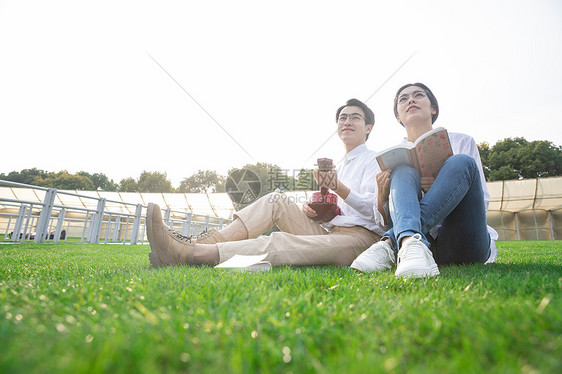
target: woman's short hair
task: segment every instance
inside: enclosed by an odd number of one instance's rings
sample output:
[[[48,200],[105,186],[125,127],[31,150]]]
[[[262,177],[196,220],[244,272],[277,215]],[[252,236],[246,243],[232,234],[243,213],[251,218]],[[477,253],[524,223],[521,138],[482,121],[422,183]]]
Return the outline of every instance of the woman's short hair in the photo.
[[[373,111],[364,103],[357,99],[353,98],[347,101],[346,104],[338,108],[336,114],[336,123],[338,119],[341,112],[345,107],[352,106],[356,106],[362,109],[365,115],[365,124],[367,125],[371,124],[374,128],[375,119]],[[370,135],[366,134],[366,141]]]
[[[436,98],[432,92],[425,84],[419,83],[409,83],[399,88],[395,95],[394,102],[394,111],[395,117],[398,117],[398,112],[397,108],[398,102],[398,98],[400,94],[404,89],[408,87],[415,86],[422,88],[426,93],[429,99],[432,106],[435,110],[435,112],[432,116],[432,125],[438,117],[439,113],[439,108],[438,103]],[[401,122],[402,126],[405,125]]]

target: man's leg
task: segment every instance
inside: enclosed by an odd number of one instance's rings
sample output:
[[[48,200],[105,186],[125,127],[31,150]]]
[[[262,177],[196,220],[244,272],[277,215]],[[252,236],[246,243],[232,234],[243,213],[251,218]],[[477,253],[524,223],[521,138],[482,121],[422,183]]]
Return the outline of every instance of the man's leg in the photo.
[[[220,242],[229,241],[237,241],[241,240],[248,239],[248,232],[245,225],[243,223],[239,218],[235,217],[232,223],[231,223],[219,231],[219,233],[222,237]]]
[[[306,216],[290,196],[277,193],[270,193],[235,214],[233,222],[220,232],[226,240],[226,248],[223,256],[219,250],[224,245],[209,245],[195,244],[193,258],[194,264],[200,264],[215,265],[226,260],[236,254],[244,255],[277,252],[280,247],[287,248],[283,253],[292,258],[286,261],[294,261],[305,266],[309,260],[315,262],[318,257],[310,253],[304,255],[300,249],[312,246],[319,246],[319,248],[325,248],[323,236],[328,233],[319,225]],[[263,233],[271,229],[276,224],[283,233],[275,232],[269,236],[257,237]],[[301,239],[302,236],[319,236],[315,239],[307,240]],[[326,249],[319,249],[320,253],[325,253]],[[295,251],[295,256],[291,252],[291,248]],[[240,242],[235,244],[231,245],[232,242]],[[283,264],[291,265],[288,262]]]
[[[314,222],[306,216],[295,202],[293,197],[287,195],[276,193],[270,193],[245,208],[234,214],[233,222],[219,231],[212,229],[197,237],[197,242],[203,244],[212,244],[229,241],[236,241],[250,238],[254,238],[271,229],[276,223],[282,231],[301,235],[322,234],[320,225]]]
[[[268,254],[266,260],[271,262],[273,266],[292,265],[296,266],[319,265],[339,265],[348,266],[361,253],[380,238],[378,235],[364,228],[356,226],[348,228],[344,227],[335,227],[331,234],[303,235],[297,235],[285,232],[275,232],[270,235],[237,242],[227,242],[217,244],[221,263],[236,255],[249,255]]]
[[[214,243],[225,241],[226,237],[235,240],[240,240],[246,237],[256,237],[272,228],[275,223],[282,230],[289,233],[301,235],[322,235],[326,233],[320,224],[314,222],[304,214],[295,202],[290,200],[289,196],[276,193],[272,193],[265,196],[236,214],[233,222],[223,235],[219,232],[212,232],[201,240],[188,238],[166,227],[162,220],[160,208],[150,203],[147,215],[147,227],[149,242],[153,251],[149,254],[151,265],[155,267],[172,265],[193,264],[197,265],[201,264],[214,265],[219,261],[218,247]]]
[[[247,207],[234,214],[235,219],[233,223],[239,220],[245,228],[247,233],[247,238],[255,238],[268,231],[276,224],[281,231],[297,235],[323,235],[325,231],[320,224],[313,221],[303,213],[299,206],[293,201],[291,196],[278,193],[271,193],[262,197]]]

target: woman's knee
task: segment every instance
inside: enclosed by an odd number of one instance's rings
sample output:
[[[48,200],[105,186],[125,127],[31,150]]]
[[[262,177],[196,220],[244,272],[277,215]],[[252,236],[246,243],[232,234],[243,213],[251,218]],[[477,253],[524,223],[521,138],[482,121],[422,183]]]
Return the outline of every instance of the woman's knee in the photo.
[[[393,171],[391,175],[391,180],[394,179],[406,177],[407,178],[419,179],[419,175],[415,168],[412,167],[408,165],[398,165]]]
[[[455,154],[447,159],[445,162],[444,167],[447,166],[458,170],[463,169],[476,169],[477,167],[476,162],[474,158],[466,154]]]
[[[450,173],[453,173],[453,175],[463,175],[470,179],[470,180],[475,181],[480,178],[478,167],[476,162],[474,158],[468,155],[464,154],[457,154],[448,158],[443,165],[441,169],[440,173],[446,175],[448,179],[451,175]]]
[[[412,184],[418,186],[420,185],[420,177],[416,169],[408,165],[400,165],[394,169],[391,175],[391,190],[393,183],[398,183],[401,185],[408,184]]]

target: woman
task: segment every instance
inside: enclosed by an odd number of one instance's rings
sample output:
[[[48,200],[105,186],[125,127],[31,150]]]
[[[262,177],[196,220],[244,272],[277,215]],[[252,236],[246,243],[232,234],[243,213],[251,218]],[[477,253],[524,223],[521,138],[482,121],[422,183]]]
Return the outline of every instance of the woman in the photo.
[[[453,154],[443,164],[436,178],[430,177],[421,178],[414,168],[404,165],[377,174],[379,214],[377,220],[390,227],[381,240],[362,253],[350,267],[363,272],[369,272],[389,269],[397,262],[396,276],[429,277],[440,274],[437,265],[494,262],[496,257],[495,241],[497,234],[486,222],[486,212],[489,198],[478,150],[472,136],[456,133],[449,133]],[[406,129],[405,143],[412,143],[422,135],[431,130],[439,112],[437,100],[429,88],[422,83],[406,84],[397,91],[394,102],[394,112],[398,122]],[[388,208],[388,216],[384,211],[385,204]]]

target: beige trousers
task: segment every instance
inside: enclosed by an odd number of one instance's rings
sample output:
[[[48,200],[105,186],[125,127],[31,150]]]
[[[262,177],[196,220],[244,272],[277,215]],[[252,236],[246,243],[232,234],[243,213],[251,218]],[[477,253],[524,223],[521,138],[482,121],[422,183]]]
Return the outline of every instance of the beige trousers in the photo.
[[[251,255],[268,254],[265,260],[270,261],[273,266],[290,265],[300,266],[311,265],[327,265],[331,264],[349,266],[355,258],[374,243],[380,239],[379,235],[361,226],[345,227],[336,226],[328,233],[320,224],[313,221],[304,214],[297,204],[290,200],[287,195],[276,193],[271,193],[259,199],[249,206],[241,210],[234,215],[242,221],[248,232],[250,239],[240,241],[219,243],[220,263],[225,261],[237,254],[244,255]],[[274,232],[268,236],[258,236],[272,228],[276,224],[282,232]]]

